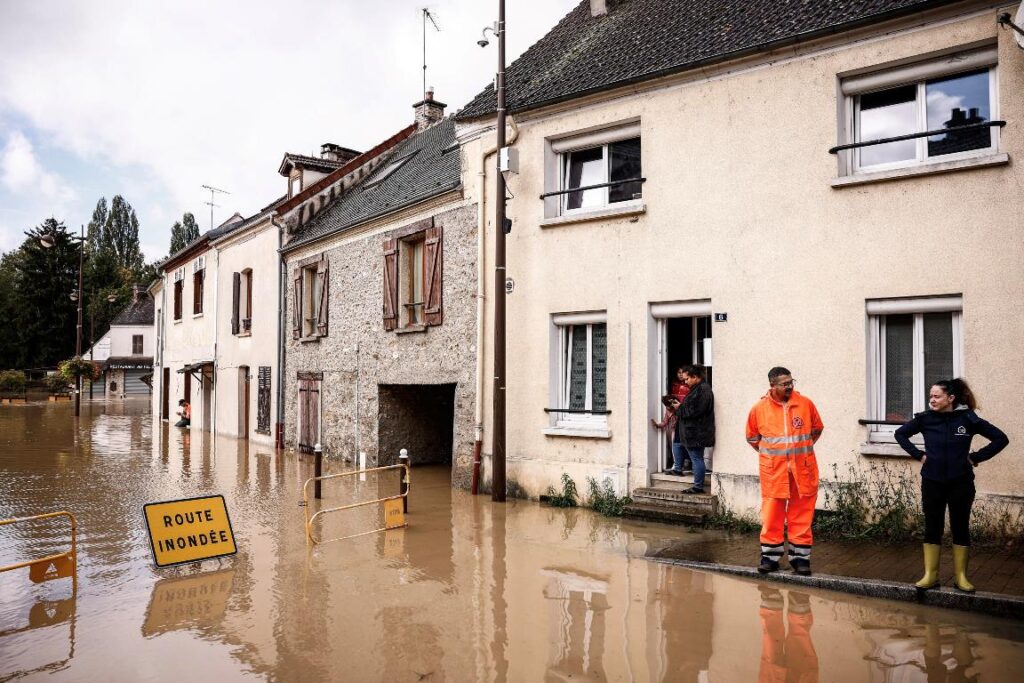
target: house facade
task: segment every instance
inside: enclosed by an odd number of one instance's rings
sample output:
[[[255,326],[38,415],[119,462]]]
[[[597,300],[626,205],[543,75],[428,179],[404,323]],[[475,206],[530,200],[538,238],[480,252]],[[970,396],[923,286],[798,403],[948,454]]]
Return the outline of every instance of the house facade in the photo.
[[[858,477],[880,463],[916,479],[917,467],[893,442],[894,425],[925,409],[928,384],[943,377],[964,376],[980,398],[982,415],[1010,435],[1009,452],[976,471],[979,499],[1018,506],[1024,501],[1024,462],[1014,456],[1024,438],[1024,423],[1012,389],[1024,378],[1020,347],[1024,316],[1012,293],[1024,286],[1019,197],[1024,175],[1013,159],[1024,153],[1024,53],[995,18],[1015,5],[979,2],[812,3],[782,11],[768,2],[728,2],[711,16],[696,2],[591,0],[583,3],[508,69],[509,100],[520,172],[509,177],[508,275],[516,284],[507,296],[507,477],[535,497],[562,475],[610,479],[621,494],[651,485],[668,460],[665,437],[652,426],[677,365],[707,365],[715,397],[717,440],[712,459],[717,492],[739,511],[754,511],[759,502],[757,458],[743,438],[749,408],[767,391],[767,370],[787,366],[822,413],[826,429],[816,448],[823,479]],[[484,151],[493,143],[494,92],[488,88],[458,114],[465,195],[493,216],[494,170]],[[484,363],[492,363],[490,334],[484,334]]]
[[[319,443],[326,453],[372,465],[395,464],[400,448],[408,449],[414,464],[451,465],[455,483],[468,487],[478,420],[477,325],[477,210],[462,194],[460,155],[453,120],[443,118],[444,106],[429,94],[416,106],[416,123],[340,170],[340,175],[307,191],[326,193],[324,202],[300,194],[307,207],[291,211],[286,203],[281,210],[288,234],[283,251],[288,276],[285,389],[286,442],[307,453]]]

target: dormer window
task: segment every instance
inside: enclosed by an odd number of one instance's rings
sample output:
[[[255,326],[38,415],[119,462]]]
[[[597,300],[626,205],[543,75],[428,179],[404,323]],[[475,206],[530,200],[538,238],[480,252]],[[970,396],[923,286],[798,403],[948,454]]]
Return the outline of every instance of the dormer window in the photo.
[[[296,173],[289,178],[289,196],[293,197],[300,193],[302,189],[302,180],[301,173]]]
[[[379,184],[392,175],[416,155],[419,150],[406,154],[387,164],[378,172],[371,177],[364,185],[365,190],[371,188]]]

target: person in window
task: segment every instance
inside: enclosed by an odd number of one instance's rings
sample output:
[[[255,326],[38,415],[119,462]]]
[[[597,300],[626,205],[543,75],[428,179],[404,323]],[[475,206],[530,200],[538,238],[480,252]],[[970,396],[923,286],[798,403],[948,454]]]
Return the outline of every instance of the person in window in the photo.
[[[976,399],[966,382],[958,378],[936,382],[929,391],[929,410],[918,414],[895,431],[895,439],[912,458],[922,463],[922,504],[925,520],[925,529],[923,549],[925,575],[914,585],[922,591],[939,586],[938,569],[947,506],[952,534],[955,586],[962,591],[973,592],[975,588],[966,577],[970,539],[969,525],[971,509],[975,496],[973,469],[996,455],[1008,445],[1008,438],[1001,430],[978,416]],[[978,433],[991,443],[977,451],[971,452],[972,437]],[[922,452],[910,439],[917,434],[922,434],[925,448]]]
[[[688,454],[693,466],[694,479],[692,487],[683,493],[703,494],[706,472],[704,460],[705,448],[715,446],[715,427],[714,398],[710,386],[705,382],[706,372],[701,365],[686,365],[682,370],[683,380],[689,388],[689,393],[677,410],[678,421],[676,430],[680,432],[680,441]]]
[[[761,558],[757,571],[764,573],[777,571],[787,537],[789,542],[789,563],[796,574],[811,575],[810,558],[813,541],[812,527],[819,483],[819,475],[814,446],[823,431],[823,423],[814,402],[794,390],[795,381],[787,368],[777,366],[768,371],[769,391],[753,407],[748,416],[746,431],[747,442],[759,455],[759,473],[762,499]]]
[[[180,416],[181,419],[174,425],[177,427],[189,427],[191,418],[191,405],[184,399],[180,399],[178,404],[181,409],[176,414]]]

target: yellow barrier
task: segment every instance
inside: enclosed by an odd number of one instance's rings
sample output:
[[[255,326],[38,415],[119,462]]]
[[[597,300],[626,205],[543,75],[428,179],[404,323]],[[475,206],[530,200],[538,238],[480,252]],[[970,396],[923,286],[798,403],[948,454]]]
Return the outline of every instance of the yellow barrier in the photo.
[[[71,525],[71,549],[67,552],[51,555],[36,559],[0,567],[0,573],[26,567],[30,568],[29,576],[33,582],[38,583],[55,579],[71,577],[77,585],[77,550],[76,539],[77,521],[72,513],[65,511],[59,511],[26,517],[0,520],[0,526],[12,524],[65,516],[69,518]]]
[[[389,466],[358,470],[331,475],[310,478],[303,485],[303,496],[306,524],[306,534],[308,541],[315,545],[321,543],[349,539],[395,528],[406,527],[403,503],[407,497],[410,485],[410,471],[408,465],[401,464]],[[404,485],[402,492],[397,495],[370,500],[333,508],[323,509],[310,516],[309,511],[309,485],[314,482],[396,469],[403,469]],[[385,504],[385,526],[361,533],[336,538],[316,540],[312,533],[312,525],[316,518],[327,513],[336,512],[381,503]]]

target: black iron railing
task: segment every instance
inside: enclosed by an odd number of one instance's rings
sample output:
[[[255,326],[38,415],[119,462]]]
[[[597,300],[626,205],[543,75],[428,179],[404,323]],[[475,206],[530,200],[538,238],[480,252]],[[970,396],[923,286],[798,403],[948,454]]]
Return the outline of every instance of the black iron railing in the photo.
[[[567,409],[545,408],[543,410],[547,413],[581,414],[606,415],[612,414],[610,410],[600,410],[578,409]]]
[[[597,184],[570,188],[563,190],[549,192],[540,195],[540,199],[577,192],[583,192],[589,190],[615,186],[636,182],[643,183],[647,180],[645,177],[640,177],[614,181]]]
[[[1002,120],[984,122],[952,127],[873,140],[838,145],[828,150],[830,154],[836,154],[840,151],[848,150],[908,140],[947,134],[953,132],[993,127],[1004,127],[1007,122]]]

